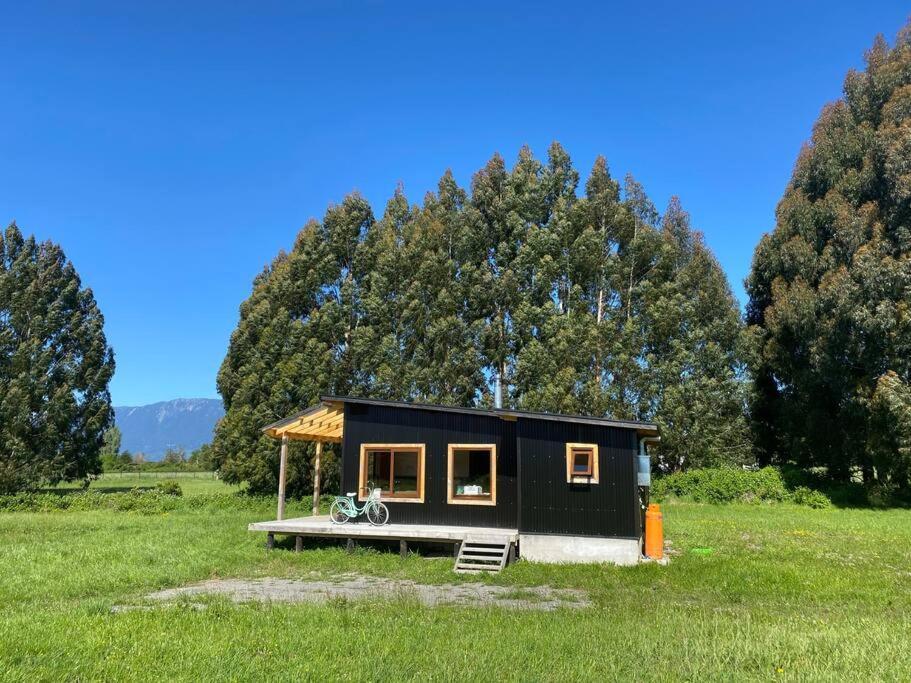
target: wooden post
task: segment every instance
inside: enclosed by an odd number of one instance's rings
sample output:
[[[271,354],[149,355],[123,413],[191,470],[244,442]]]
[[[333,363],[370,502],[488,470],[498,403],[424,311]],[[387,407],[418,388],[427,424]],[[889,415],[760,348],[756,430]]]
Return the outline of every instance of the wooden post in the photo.
[[[408,542],[404,539],[400,539],[400,555],[402,559],[406,559],[408,554]]]
[[[347,540],[346,547],[346,551],[349,553],[353,553],[355,548],[355,542],[353,538],[348,538]]]
[[[322,448],[322,441],[317,441],[314,466],[314,484],[312,508],[312,515],[316,517],[319,513],[320,487],[320,472]]]
[[[267,536],[266,545],[267,549],[271,549],[270,550],[274,548],[275,538],[273,533],[268,533]]]
[[[279,485],[278,493],[277,516],[277,520],[283,520],[285,507],[285,489],[287,462],[289,438],[287,434],[284,434],[281,441],[280,460]]]
[[[295,551],[299,553],[302,549],[303,545],[303,537],[299,535],[295,537]]]

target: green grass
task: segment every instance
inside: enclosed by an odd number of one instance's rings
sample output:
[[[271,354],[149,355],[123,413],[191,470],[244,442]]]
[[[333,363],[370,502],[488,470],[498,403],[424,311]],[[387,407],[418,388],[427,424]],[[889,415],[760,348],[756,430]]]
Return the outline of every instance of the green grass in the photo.
[[[91,482],[89,489],[105,492],[128,491],[134,488],[153,488],[159,481],[174,480],[178,481],[185,495],[193,495],[207,493],[237,492],[240,487],[227,484],[217,478],[210,472],[157,472],[131,473],[107,472]],[[60,484],[53,489],[58,490],[69,490],[82,489],[78,482],[74,482]]]
[[[236,605],[213,599],[203,612],[179,606],[111,614],[113,604],[134,603],[148,591],[212,577],[239,576],[324,576],[357,572],[436,583],[476,580],[451,573],[451,559],[428,559],[362,549],[350,555],[335,546],[295,553],[285,549],[265,551],[262,536],[246,532],[246,523],[271,517],[269,505],[260,501],[247,510],[178,511],[154,516],[110,511],[0,514],[0,678],[7,680],[106,679],[231,680],[428,680],[582,680],[597,679],[781,680],[843,679],[908,680],[907,658],[911,620],[911,510],[811,510],[787,504],[714,506],[680,503],[665,506],[665,529],[675,552],[668,567],[550,566],[519,563],[487,581],[521,589],[538,585],[587,590],[595,607],[546,613],[449,607],[427,608],[408,600],[323,605]]]

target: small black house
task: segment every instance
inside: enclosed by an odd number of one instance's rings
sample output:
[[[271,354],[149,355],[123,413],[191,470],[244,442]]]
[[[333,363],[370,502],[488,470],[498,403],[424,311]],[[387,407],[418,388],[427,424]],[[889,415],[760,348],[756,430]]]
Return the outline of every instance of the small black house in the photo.
[[[657,441],[657,426],[649,423],[500,409],[476,409],[343,397],[327,396],[316,406],[266,427],[265,432],[284,441],[296,439],[340,443],[342,489],[365,500],[369,485],[380,488],[393,524],[440,525],[516,531],[521,557],[544,561],[612,561],[631,564],[639,559],[643,529],[639,486],[646,441]],[[285,452],[284,447],[279,499],[283,499]]]

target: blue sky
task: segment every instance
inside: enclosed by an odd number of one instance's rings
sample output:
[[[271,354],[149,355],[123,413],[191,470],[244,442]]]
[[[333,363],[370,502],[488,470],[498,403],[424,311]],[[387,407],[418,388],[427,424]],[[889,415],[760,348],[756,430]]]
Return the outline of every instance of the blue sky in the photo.
[[[408,6],[404,3],[14,3],[3,0],[0,11],[0,224],[15,219],[24,231],[59,242],[99,301],[118,366],[111,388],[116,405],[134,405],[177,397],[216,397],[215,376],[252,279],[281,248],[289,248],[299,227],[355,188],[366,194],[378,214],[400,180],[412,201],[419,201],[448,167],[463,186],[496,150],[512,161],[523,143],[542,156],[551,140],[560,140],[584,174],[602,153],[617,177],[631,171],[661,207],[676,193],[723,265],[739,298],[758,237],[773,226],[775,209],[799,149],[824,103],[839,97],[843,78],[880,31],[891,41],[910,11],[899,2],[633,3],[451,3]]]

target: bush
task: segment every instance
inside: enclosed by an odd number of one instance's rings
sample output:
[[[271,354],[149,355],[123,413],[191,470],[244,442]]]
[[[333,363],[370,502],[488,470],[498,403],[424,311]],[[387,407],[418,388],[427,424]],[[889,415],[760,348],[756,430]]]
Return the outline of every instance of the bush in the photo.
[[[831,507],[831,501],[825,494],[820,491],[809,488],[805,486],[799,486],[793,490],[791,498],[794,503],[816,509],[822,509]]]
[[[692,499],[697,502],[722,503],[738,501],[751,502],[772,502],[785,500],[789,497],[781,474],[776,468],[768,467],[756,471],[728,468],[706,468],[677,473],[658,478],[653,483],[651,494],[658,501],[670,496]]]
[[[183,495],[182,489],[179,483],[174,480],[167,480],[156,483],[155,489],[165,495],[177,496],[179,497]]]
[[[654,499],[659,501],[669,497],[685,498],[698,502],[713,503],[746,502],[777,502],[788,501],[816,509],[830,508],[832,504],[831,498],[818,489],[795,482],[807,480],[799,478],[794,472],[783,472],[774,466],[753,471],[730,468],[712,468],[691,470],[658,478],[653,483],[651,494]]]

